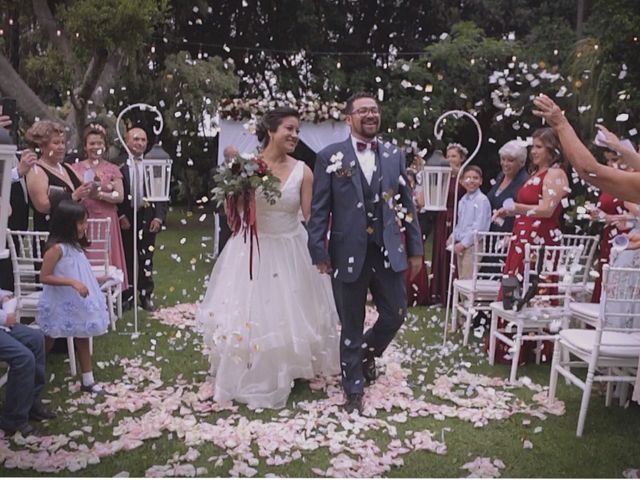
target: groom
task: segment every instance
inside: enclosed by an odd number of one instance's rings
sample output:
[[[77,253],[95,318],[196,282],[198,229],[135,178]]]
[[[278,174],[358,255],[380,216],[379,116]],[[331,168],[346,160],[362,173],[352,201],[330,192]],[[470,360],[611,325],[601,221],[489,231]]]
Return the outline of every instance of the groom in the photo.
[[[412,279],[420,269],[423,258],[423,245],[411,192],[406,176],[404,155],[397,147],[378,141],[376,137],[380,127],[380,112],[376,100],[367,93],[355,93],[346,102],[346,121],[351,129],[351,135],[345,141],[330,145],[318,153],[314,173],[311,217],[308,223],[309,249],[313,262],[321,273],[331,274],[334,297],[342,326],[340,351],[343,389],[346,395],[345,409],[349,414],[355,410],[361,412],[364,383],[374,381],[377,375],[374,358],[382,354],[404,321],[407,306],[404,272],[410,266]],[[366,297],[369,288],[380,317],[373,327],[363,334]],[[327,250],[326,238],[330,224],[330,237]],[[397,213],[404,208],[406,215]]]

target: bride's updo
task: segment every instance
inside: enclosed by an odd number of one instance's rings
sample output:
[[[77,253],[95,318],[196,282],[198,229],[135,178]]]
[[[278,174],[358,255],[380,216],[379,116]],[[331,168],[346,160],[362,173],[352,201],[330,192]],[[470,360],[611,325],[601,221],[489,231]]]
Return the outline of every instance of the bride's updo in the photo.
[[[275,132],[282,122],[284,118],[291,117],[299,118],[299,114],[296,109],[289,107],[277,107],[264,114],[260,121],[257,122],[256,129],[256,135],[263,148],[266,148],[269,143],[269,137],[268,132]]]

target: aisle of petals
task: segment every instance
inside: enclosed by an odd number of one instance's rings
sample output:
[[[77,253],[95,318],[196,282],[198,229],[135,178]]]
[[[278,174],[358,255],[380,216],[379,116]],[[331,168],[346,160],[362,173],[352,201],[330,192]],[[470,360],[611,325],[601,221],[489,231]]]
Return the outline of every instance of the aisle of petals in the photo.
[[[341,408],[343,397],[337,378],[318,378],[309,382],[309,387],[316,392],[312,400],[299,401],[292,408],[274,412],[269,420],[253,419],[240,415],[236,405],[218,405],[212,401],[213,387],[209,382],[195,382],[179,377],[168,384],[162,381],[161,357],[154,352],[155,341],[151,338],[149,351],[137,358],[115,358],[107,364],[122,367],[122,376],[105,386],[109,394],[97,401],[84,394],[78,397],[79,384],[68,383],[67,411],[96,416],[101,420],[99,433],[86,426],[65,434],[25,439],[18,436],[11,440],[0,437],[0,464],[9,469],[32,469],[40,473],[77,472],[118,452],[135,450],[146,442],[168,435],[187,447],[186,453],[177,452],[162,465],[154,465],[146,470],[146,476],[175,476],[220,475],[223,467],[230,476],[253,476],[279,466],[301,460],[307,452],[325,448],[331,454],[325,467],[310,466],[309,474],[331,477],[378,477],[404,464],[403,456],[413,451],[423,451],[446,456],[448,448],[443,434],[450,431],[445,421],[449,418],[456,418],[480,428],[495,420],[503,420],[519,414],[544,420],[549,414],[563,415],[565,406],[559,401],[549,402],[542,387],[526,379],[516,386],[507,384],[503,379],[474,374],[457,367],[454,374],[439,374],[432,384],[422,386],[429,394],[417,396],[411,386],[411,369],[418,361],[413,350],[392,345],[380,363],[383,375],[367,389],[363,415],[346,415]],[[178,305],[158,312],[156,316],[160,322],[177,329],[172,341],[194,341],[194,305]],[[502,461],[479,458],[460,467],[468,470],[471,476],[500,476]],[[432,418],[443,422],[439,431],[399,431],[398,427],[414,417]],[[213,445],[219,449],[219,454],[206,459],[205,468],[198,446]],[[528,403],[515,393],[525,388],[534,394]],[[374,431],[384,434],[388,440],[377,443],[369,436]],[[376,312],[368,309],[367,322],[375,321]],[[443,372],[448,366],[443,364],[437,371]],[[454,349],[452,344],[439,349]]]

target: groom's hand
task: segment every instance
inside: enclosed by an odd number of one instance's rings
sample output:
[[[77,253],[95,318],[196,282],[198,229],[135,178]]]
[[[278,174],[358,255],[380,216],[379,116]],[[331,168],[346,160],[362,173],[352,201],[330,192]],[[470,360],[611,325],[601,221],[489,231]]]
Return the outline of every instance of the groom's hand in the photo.
[[[410,270],[410,277],[412,281],[417,275],[420,271],[422,266],[423,258],[422,256],[409,256],[408,259]]]
[[[330,262],[328,261],[324,261],[326,262],[318,262],[316,266],[318,270],[321,274],[330,274],[332,271],[332,267]]]

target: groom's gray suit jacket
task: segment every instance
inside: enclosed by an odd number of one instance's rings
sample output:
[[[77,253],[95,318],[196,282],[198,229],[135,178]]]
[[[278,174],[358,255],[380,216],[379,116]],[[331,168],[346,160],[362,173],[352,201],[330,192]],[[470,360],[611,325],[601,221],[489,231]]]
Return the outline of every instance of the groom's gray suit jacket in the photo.
[[[367,220],[364,204],[364,195],[359,164],[350,136],[345,141],[330,145],[318,153],[314,170],[313,193],[310,219],[308,225],[308,246],[314,264],[330,260],[336,279],[345,282],[355,282],[361,273],[368,246]],[[423,256],[423,244],[412,194],[406,177],[404,155],[395,145],[378,143],[376,163],[379,167],[381,192],[379,200],[382,204],[383,241],[391,268],[398,273],[407,269],[407,256]],[[409,222],[401,220],[395,210],[395,206],[405,208],[413,220]],[[330,225],[330,238],[327,250],[326,237]],[[335,171],[336,163],[341,163],[341,167]]]

